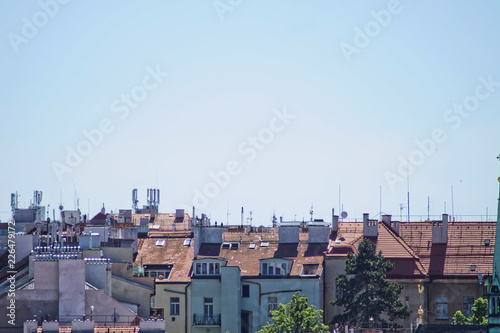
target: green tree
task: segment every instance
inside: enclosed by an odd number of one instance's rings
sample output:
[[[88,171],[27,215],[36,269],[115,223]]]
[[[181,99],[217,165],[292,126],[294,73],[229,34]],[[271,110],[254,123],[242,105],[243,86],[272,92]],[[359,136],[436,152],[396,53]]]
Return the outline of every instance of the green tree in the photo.
[[[358,254],[349,253],[346,261],[345,272],[352,277],[342,276],[336,277],[337,288],[341,288],[341,294],[337,299],[330,301],[331,305],[344,307],[344,313],[334,316],[330,323],[343,325],[348,322],[353,323],[359,323],[368,322],[372,320],[376,322],[384,322],[381,315],[386,314],[391,322],[397,318],[405,318],[409,316],[411,312],[408,306],[402,304],[399,298],[403,286],[395,282],[388,282],[385,275],[394,268],[394,264],[389,261],[384,261],[381,251],[376,255],[375,244],[366,238],[358,245]]]
[[[459,310],[454,314],[452,321],[454,324],[459,325],[464,325],[468,324],[468,321],[464,314]]]
[[[297,292],[292,298],[290,302],[284,305],[280,304],[277,310],[272,311],[272,320],[265,325],[258,333],[303,333],[310,332],[327,333],[330,328],[322,323],[322,310],[317,310],[314,305],[308,306],[307,301],[307,297],[299,296]]]
[[[472,310],[472,315],[469,319],[469,320],[471,324],[480,325],[484,325],[488,324],[488,300],[480,297],[476,300],[475,301],[471,310]]]

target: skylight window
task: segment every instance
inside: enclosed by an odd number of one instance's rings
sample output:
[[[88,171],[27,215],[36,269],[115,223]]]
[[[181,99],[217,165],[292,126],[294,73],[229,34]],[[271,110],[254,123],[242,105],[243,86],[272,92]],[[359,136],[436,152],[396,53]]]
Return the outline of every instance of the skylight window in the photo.
[[[250,243],[249,245],[249,249],[255,249],[256,245],[255,243]]]
[[[476,269],[476,265],[470,265],[470,271],[475,271]]]
[[[239,246],[239,243],[238,242],[235,242],[231,243],[231,249],[233,250],[237,250]]]
[[[269,242],[261,242],[260,245],[262,247],[268,247],[269,246]]]
[[[230,243],[226,242],[225,241],[222,245],[222,249],[229,249],[231,245]]]
[[[191,239],[187,238],[189,239],[184,239],[183,244],[183,246],[190,246],[191,242]]]
[[[485,239],[484,241],[484,245],[487,246],[491,245],[490,244],[490,239]]]
[[[156,241],[156,246],[164,246],[165,242],[165,241],[164,239],[160,239]]]

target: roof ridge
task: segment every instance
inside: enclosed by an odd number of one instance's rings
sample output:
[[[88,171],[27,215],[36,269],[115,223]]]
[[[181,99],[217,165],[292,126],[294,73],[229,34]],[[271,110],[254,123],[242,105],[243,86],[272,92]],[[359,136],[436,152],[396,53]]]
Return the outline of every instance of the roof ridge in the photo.
[[[400,243],[411,256],[416,259],[420,260],[420,258],[417,254],[406,242],[402,237],[397,234],[384,223],[382,221],[381,223],[386,229],[393,238]]]

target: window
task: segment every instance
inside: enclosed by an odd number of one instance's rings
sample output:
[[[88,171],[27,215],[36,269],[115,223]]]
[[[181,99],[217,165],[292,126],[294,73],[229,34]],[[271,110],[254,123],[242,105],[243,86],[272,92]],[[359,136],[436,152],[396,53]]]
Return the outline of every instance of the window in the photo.
[[[191,242],[191,239],[184,239],[183,244],[183,246],[190,246]]]
[[[224,242],[222,245],[222,249],[230,249],[230,246],[231,244],[227,242]]]
[[[268,316],[271,317],[272,317],[272,311],[277,310],[278,308],[277,297],[268,297]]]
[[[242,288],[242,296],[243,298],[247,298],[250,297],[250,285],[243,285]]]
[[[255,249],[256,245],[255,243],[250,243],[249,245],[249,249]]]
[[[463,299],[463,308],[462,312],[465,316],[466,317],[471,317],[472,315],[472,307],[474,303],[474,297],[466,296],[464,296]]]
[[[207,317],[213,317],[213,298],[204,298],[204,316]]]
[[[199,263],[201,262],[197,262],[195,265],[194,275],[220,275],[220,263],[218,262],[208,262],[210,263],[205,262]]]
[[[446,296],[437,296],[436,299],[436,319],[448,319],[448,315],[447,298]]]
[[[261,242],[260,245],[262,247],[268,247],[269,246],[269,242]]]
[[[277,262],[266,262],[261,264],[261,274],[264,275],[286,275],[288,272],[288,263],[284,262],[283,263]]]
[[[180,313],[180,298],[178,297],[171,297],[170,300],[170,315],[179,315]]]
[[[302,275],[316,275],[317,270],[318,266],[317,264],[306,264],[304,265],[303,266]]]
[[[160,239],[156,241],[156,246],[164,246],[165,242],[165,241],[164,239]]]

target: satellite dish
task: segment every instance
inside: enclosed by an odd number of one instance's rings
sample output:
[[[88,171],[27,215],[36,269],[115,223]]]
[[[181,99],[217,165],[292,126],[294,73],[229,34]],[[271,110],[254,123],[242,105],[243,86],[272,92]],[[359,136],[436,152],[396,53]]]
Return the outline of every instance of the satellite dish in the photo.
[[[342,219],[343,218],[346,218],[348,215],[349,214],[345,211],[344,210],[341,214]]]

